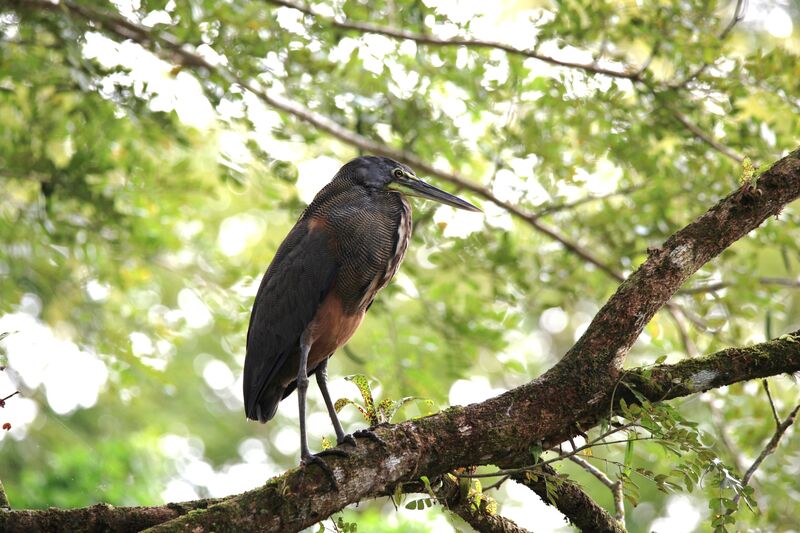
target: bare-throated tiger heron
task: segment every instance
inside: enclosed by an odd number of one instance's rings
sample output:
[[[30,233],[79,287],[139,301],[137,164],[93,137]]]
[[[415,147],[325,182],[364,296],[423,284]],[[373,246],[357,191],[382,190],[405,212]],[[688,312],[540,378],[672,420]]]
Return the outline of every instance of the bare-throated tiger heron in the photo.
[[[259,287],[250,316],[243,383],[246,417],[264,423],[273,418],[279,403],[296,388],[298,392],[302,463],[319,460],[309,452],[306,435],[305,402],[309,376],[315,374],[339,443],[355,443],[352,437],[344,433],[328,391],[326,370],[329,357],[349,340],[361,323],[375,296],[394,276],[405,254],[412,225],[411,208],[404,196],[418,196],[466,210],[479,211],[478,207],[419,180],[409,167],[385,157],[357,157],[343,166],[328,185],[319,192],[281,244]]]

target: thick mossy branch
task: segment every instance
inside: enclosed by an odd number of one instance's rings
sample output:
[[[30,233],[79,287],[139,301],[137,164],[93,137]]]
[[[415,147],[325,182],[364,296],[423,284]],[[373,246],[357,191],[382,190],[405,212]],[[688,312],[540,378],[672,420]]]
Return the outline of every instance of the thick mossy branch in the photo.
[[[8,533],[24,533],[58,531],[127,532],[136,532],[173,519],[187,513],[206,508],[221,501],[217,499],[206,499],[195,501],[148,507],[117,507],[105,504],[99,504],[84,508],[72,509],[20,510],[0,511],[0,531]]]
[[[672,235],[661,247],[651,250],[647,260],[629,277],[596,315],[584,334],[567,353],[554,370],[560,367],[568,367],[584,373],[619,371],[625,356],[647,323],[692,274],[735,242],[757,227],[769,217],[778,215],[785,205],[800,197],[800,150],[796,150],[777,162],[759,178],[754,189],[747,183],[723,199],[696,220]]]
[[[199,531],[225,531],[243,527],[264,531],[295,531],[322,519],[344,506],[343,502],[360,493],[350,486],[367,486],[368,497],[393,494],[394,484],[378,481],[383,473],[396,475],[396,468],[405,461],[406,455],[422,450],[419,432],[424,428],[428,432],[462,419],[464,411],[475,406],[451,409],[435,416],[377,430],[390,446],[387,452],[370,441],[359,441],[359,449],[347,458],[329,460],[341,485],[344,480],[343,491],[333,491],[324,475],[314,466],[297,468],[269,481],[265,486],[235,497],[219,500],[205,500],[152,507],[117,507],[98,505],[80,509],[15,510],[0,512],[0,530],[12,532],[80,529],[86,531],[135,531],[164,524],[154,530],[177,531],[190,527]],[[676,364],[634,369],[625,372],[621,379],[626,386],[618,388],[619,397],[627,397],[630,403],[636,402],[629,386],[653,401],[667,400],[747,380],[800,371],[800,330],[780,338],[748,347],[727,349],[707,356],[684,360]],[[556,485],[555,505],[577,526],[584,530],[621,531],[611,515],[594,503],[578,486],[567,481]],[[457,487],[454,483],[440,495],[459,516],[466,517],[467,505],[453,492]],[[522,473],[511,477],[547,499],[544,477],[533,479]],[[501,519],[491,521],[483,513],[472,518],[488,529],[494,527],[514,531],[512,522]],[[470,432],[470,438],[456,442],[441,441],[442,446],[470,448],[464,444],[481,440],[480,434]],[[492,461],[496,464],[517,466],[518,461],[509,456],[505,461]],[[409,480],[427,474],[420,468]],[[492,462],[475,458],[474,464]],[[291,515],[292,511],[303,512],[305,516]],[[608,412],[604,408],[595,421]],[[164,523],[182,516],[179,522]],[[481,421],[476,419],[474,427],[478,428]]]
[[[481,533],[529,533],[529,531],[519,526],[512,521],[497,514],[495,509],[486,504],[487,500],[476,498],[471,499],[469,495],[464,493],[458,482],[449,475],[441,477],[441,485],[435,489],[435,494],[439,502],[451,512],[459,516],[474,529]]]
[[[545,503],[552,504],[560,511],[577,527],[582,531],[590,531],[600,533],[622,533],[626,531],[622,524],[595,502],[591,498],[579,485],[567,479],[558,476],[557,472],[549,465],[544,465],[532,472],[522,472],[510,476],[513,480],[526,486],[538,495]],[[548,482],[551,487],[551,492],[548,496]]]
[[[623,375],[622,381],[654,402],[685,396],[742,381],[778,375],[784,373],[790,374],[800,371],[800,329],[774,340],[746,347],[726,349],[707,356],[685,360],[673,365],[658,365],[650,368],[630,370]],[[623,392],[622,397],[635,403],[635,398],[629,397]]]

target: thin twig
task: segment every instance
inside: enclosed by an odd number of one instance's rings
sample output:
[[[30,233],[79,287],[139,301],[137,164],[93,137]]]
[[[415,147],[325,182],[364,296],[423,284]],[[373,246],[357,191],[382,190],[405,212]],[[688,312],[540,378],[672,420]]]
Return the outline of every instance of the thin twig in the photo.
[[[633,186],[617,190],[606,194],[589,196],[572,201],[558,204],[552,204],[544,207],[532,213],[531,217],[536,219],[558,212],[575,208],[584,204],[617,196],[625,196],[630,194],[643,188],[643,184],[638,184]]]
[[[675,324],[680,338],[688,357],[692,358],[700,354],[695,344],[690,337],[686,329],[684,324],[679,315],[679,309],[667,308],[667,312]]]
[[[625,523],[624,493],[622,480],[620,478],[615,484],[612,490],[615,506],[615,517],[624,527]]]
[[[324,22],[336,28],[383,35],[390,38],[411,40],[420,44],[439,46],[461,46],[498,49],[509,53],[537,59],[551,64],[607,76],[627,79],[647,86],[654,91],[643,75],[658,50],[658,44],[653,47],[653,51],[644,64],[638,67],[623,64],[621,70],[615,70],[598,67],[595,60],[588,64],[565,61],[538,53],[533,49],[521,49],[499,42],[460,37],[446,39],[426,34],[420,34],[406,30],[353,21],[344,21],[320,16],[309,7],[291,0],[265,0],[272,4],[295,9]],[[724,155],[738,162],[743,160],[742,156],[715,140],[692,123],[677,111],[672,111],[675,116],[693,135],[702,140]],[[734,18],[721,34],[719,39],[724,39],[745,14],[740,6],[745,0],[739,0]],[[701,74],[709,65],[705,64],[685,80],[666,87],[673,89],[681,87]]]
[[[596,60],[591,63],[578,63],[564,60],[542,54],[532,49],[522,49],[500,42],[464,37],[442,38],[432,35],[412,32],[407,30],[354,21],[344,21],[322,16],[316,13],[310,8],[291,0],[265,0],[269,3],[297,10],[335,28],[382,35],[393,39],[410,40],[420,44],[435,46],[461,46],[496,49],[512,54],[535,59],[554,65],[581,70],[591,73],[638,81],[640,74],[644,69],[640,67],[633,67],[623,64],[621,70],[607,69],[596,65]]]
[[[771,409],[776,426],[776,428],[780,428],[781,422],[778,413],[769,388],[769,384],[767,379],[765,379],[761,382],[768,398]]]
[[[737,0],[733,18],[723,30],[718,37],[718,41],[724,41],[736,25],[745,18],[747,9],[747,0]],[[676,89],[685,87],[691,82],[701,75],[712,63],[704,61],[699,67],[689,74],[682,80],[668,84],[668,88]]]
[[[576,455],[568,457],[570,460],[591,474],[607,487],[611,490],[614,501],[615,509],[615,517],[624,527],[625,517],[623,484],[621,478],[614,481],[603,472],[588,461]]]
[[[580,456],[574,455],[569,457],[569,460],[573,462],[591,474],[607,487],[613,489],[616,484],[610,477],[602,471]]]
[[[506,475],[510,475],[533,470],[544,465],[548,465],[574,456],[585,450],[593,447],[628,442],[632,440],[636,441],[643,440],[659,440],[658,438],[650,437],[644,437],[629,439],[609,441],[603,440],[613,434],[637,425],[633,423],[628,423],[608,430],[588,443],[551,459],[540,461],[535,464],[522,467],[507,469],[502,469],[488,473],[474,473],[470,474],[460,473],[455,475],[461,478],[488,478]]]
[[[485,487],[483,487],[483,491],[485,491],[495,489],[499,489],[502,485],[504,483],[508,480],[510,476],[506,475],[507,476],[502,476],[498,481],[489,485]]]
[[[16,391],[11,394],[1,399],[0,400],[0,407],[4,406],[2,405],[5,401],[18,394],[20,394],[20,391]]]
[[[213,65],[201,56],[189,50],[166,32],[152,34],[148,29],[109,13],[103,13],[69,0],[62,0],[58,5],[46,0],[16,0],[16,4],[38,8],[71,12],[89,22],[93,22],[124,39],[130,39],[157,55],[166,50],[172,59],[186,66],[203,68],[217,73],[229,83],[236,84],[249,91],[268,105],[316,128],[360,150],[386,156],[405,163],[423,173],[434,176],[471,192],[497,205],[525,222],[540,233],[560,243],[564,248],[617,281],[623,281],[624,277],[613,267],[594,255],[590,250],[567,238],[552,228],[543,224],[533,215],[508,202],[502,201],[487,189],[456,174],[435,167],[419,158],[416,154],[403,150],[399,150],[365,137],[342,126],[330,118],[315,112],[278,94],[269,93],[253,82],[249,81],[219,65]],[[276,0],[278,4],[308,12],[307,8],[290,3]],[[398,36],[405,35],[405,30],[390,30]],[[564,63],[563,66],[581,67]],[[455,44],[449,41],[440,44]]]
[[[422,174],[434,176],[471,192],[495,204],[527,223],[537,231],[558,242],[566,249],[618,281],[625,280],[620,274],[586,248],[562,235],[551,227],[543,224],[530,214],[512,203],[502,201],[487,189],[456,174],[437,168],[410,152],[397,149],[358,134],[332,120],[278,94],[269,93],[253,82],[248,81],[219,65],[212,65],[201,56],[188,50],[165,32],[152,34],[146,29],[112,14],[99,12],[69,0],[62,0],[58,5],[46,0],[16,0],[19,4],[31,7],[71,12],[88,21],[96,24],[124,39],[131,39],[158,56],[164,51],[151,45],[158,44],[170,52],[171,59],[189,67],[201,67],[217,73],[229,83],[238,85],[250,92],[270,106],[314,127],[358,149],[378,155],[383,155],[407,164]]]
[[[741,164],[745,160],[743,156],[734,150],[720,143],[689,120],[685,115],[674,109],[670,109],[674,118],[679,122],[697,138],[710,146],[723,155],[735,162]]]
[[[778,425],[773,435],[765,447],[744,475],[742,479],[742,488],[748,485],[752,477],[761,464],[770,454],[774,453],[781,439],[790,426],[795,422],[797,415],[800,410],[800,404],[798,404],[790,413],[786,419]],[[740,491],[733,499],[734,503],[738,504],[740,497]],[[729,509],[728,514],[731,514],[735,508]]]
[[[682,294],[694,294],[710,292],[714,292],[735,285],[731,282],[720,281],[704,285],[686,288],[679,291]],[[759,284],[767,286],[780,286],[790,288],[800,288],[800,278],[795,279],[791,278],[765,277],[759,277],[757,281]]]

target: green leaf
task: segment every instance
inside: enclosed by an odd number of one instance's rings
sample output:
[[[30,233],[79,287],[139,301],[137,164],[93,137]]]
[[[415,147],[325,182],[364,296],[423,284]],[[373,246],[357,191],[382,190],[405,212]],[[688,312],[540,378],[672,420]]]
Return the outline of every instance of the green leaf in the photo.
[[[431,505],[425,502],[430,502],[430,498],[421,499],[415,500],[408,502],[405,506],[406,509],[415,510],[422,510]]]
[[[634,440],[630,438],[627,442],[626,447],[624,459],[624,463],[628,472],[633,463],[634,453]]]
[[[380,421],[375,406],[371,388],[368,380],[363,374],[354,374],[356,375],[347,376],[345,379],[354,383],[357,387],[361,395],[364,402],[362,412],[365,416],[370,424],[371,425],[377,425]]]
[[[534,465],[538,463],[544,450],[540,444],[531,444],[528,449]]]

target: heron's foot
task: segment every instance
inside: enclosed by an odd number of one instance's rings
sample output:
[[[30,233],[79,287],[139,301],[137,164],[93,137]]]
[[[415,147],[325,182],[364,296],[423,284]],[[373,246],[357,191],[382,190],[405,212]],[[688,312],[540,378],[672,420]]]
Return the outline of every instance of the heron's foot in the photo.
[[[386,441],[376,434],[371,428],[367,428],[356,431],[352,434],[353,437],[370,439],[380,445],[382,447],[386,449],[387,445]],[[376,427],[386,424],[384,423],[374,427]]]
[[[357,445],[356,441],[353,435],[347,434],[348,435],[344,435],[339,439],[337,441],[337,446],[343,444],[348,444],[354,447],[358,446]]]
[[[309,453],[301,458],[301,465],[307,466],[313,464],[319,467],[328,479],[335,491],[339,490],[338,482],[331,468],[320,456],[323,452],[319,454],[313,455]],[[337,451],[335,450],[324,450],[327,451]]]
[[[338,457],[348,457],[350,454],[350,452],[346,450],[340,449],[338,447],[332,448],[325,449],[321,451],[314,455],[314,457],[322,457],[326,456],[331,457],[331,456]]]

